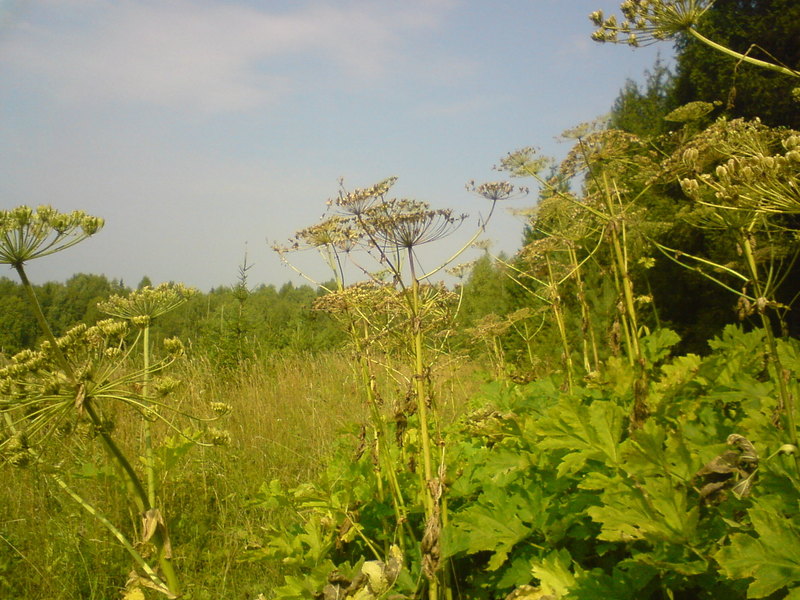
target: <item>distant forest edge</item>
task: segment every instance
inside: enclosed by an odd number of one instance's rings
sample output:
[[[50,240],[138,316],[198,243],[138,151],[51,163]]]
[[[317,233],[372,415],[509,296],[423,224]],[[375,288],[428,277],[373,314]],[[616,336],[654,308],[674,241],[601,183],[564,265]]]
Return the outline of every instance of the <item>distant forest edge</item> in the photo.
[[[179,336],[193,346],[201,345],[211,351],[235,353],[235,349],[257,348],[308,350],[330,346],[342,336],[326,315],[310,310],[312,302],[321,292],[307,285],[297,286],[287,283],[278,288],[273,285],[259,285],[242,293],[242,285],[216,287],[205,293],[198,292],[180,309],[160,318],[154,332],[157,337]],[[61,335],[77,323],[93,324],[107,316],[99,311],[97,304],[113,295],[126,295],[133,290],[119,280],[100,275],[80,273],[72,276],[65,282],[49,282],[34,286],[43,310],[57,335]],[[41,334],[33,312],[28,303],[22,285],[6,277],[0,277],[0,353],[8,356],[36,344]],[[136,288],[152,285],[149,278],[145,277]]]

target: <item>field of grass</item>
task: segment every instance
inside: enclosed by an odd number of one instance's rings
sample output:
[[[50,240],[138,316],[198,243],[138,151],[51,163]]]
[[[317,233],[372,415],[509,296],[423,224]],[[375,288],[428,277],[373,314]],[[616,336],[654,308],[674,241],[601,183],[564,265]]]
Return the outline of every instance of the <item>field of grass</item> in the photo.
[[[279,524],[282,514],[251,505],[258,488],[274,479],[289,487],[310,480],[326,467],[329,454],[337,442],[357,446],[360,424],[365,420],[365,408],[345,350],[315,355],[275,356],[243,363],[238,371],[220,375],[205,359],[186,359],[174,373],[183,381],[173,401],[189,414],[211,401],[230,403],[232,411],[215,425],[231,434],[229,444],[219,447],[189,447],[163,428],[154,433],[159,440],[171,438],[178,458],[170,463],[160,495],[168,521],[176,568],[181,573],[187,599],[250,599],[267,593],[282,580],[280,563],[244,561],[247,549],[263,545],[267,528]],[[131,567],[129,558],[109,533],[60,490],[36,467],[18,469],[5,462],[0,468],[5,485],[0,488],[0,596],[10,598],[46,598],[56,600],[119,598]],[[108,473],[102,450],[95,444],[84,444],[85,455],[77,456],[72,443],[67,458],[80,466],[74,481],[113,521],[134,524],[135,516],[124,514],[126,503],[117,478]],[[439,378],[440,395],[452,415],[479,384],[463,366],[458,368],[458,377]],[[138,444],[141,434],[139,421],[116,420],[114,425],[124,446]]]

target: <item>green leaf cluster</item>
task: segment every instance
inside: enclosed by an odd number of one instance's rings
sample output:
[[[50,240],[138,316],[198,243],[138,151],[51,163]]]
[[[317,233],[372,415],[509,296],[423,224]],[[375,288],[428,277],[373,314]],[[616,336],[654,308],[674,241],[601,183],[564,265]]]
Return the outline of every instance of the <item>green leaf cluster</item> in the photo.
[[[784,433],[773,425],[777,386],[765,375],[762,333],[730,326],[713,341],[708,356],[686,355],[666,358],[649,379],[654,411],[643,427],[630,430],[631,393],[619,393],[613,378],[576,387],[571,395],[563,392],[552,378],[523,385],[490,385],[471,411],[447,432],[447,514],[440,547],[451,580],[466,598],[502,598],[516,590],[531,589],[554,598],[579,600],[614,599],[796,597],[800,590],[798,494],[800,483]],[[275,598],[301,598],[320,591],[338,572],[356,570],[363,557],[385,558],[387,546],[408,534],[403,530],[387,531],[381,518],[393,509],[375,495],[380,474],[367,453],[354,461],[344,445],[321,480],[286,491],[275,483],[263,487],[257,503],[266,510],[276,511],[277,525],[265,544],[250,555],[254,560],[280,558],[287,569],[286,586],[276,591]],[[749,493],[738,493],[735,477],[710,469],[727,452],[742,453],[726,441],[732,433],[751,439],[759,460]],[[401,596],[411,594],[420,566],[414,548],[406,545],[408,571],[393,590]],[[793,377],[800,373],[800,343],[785,340],[780,352]],[[421,500],[409,498],[409,528],[420,530]],[[649,342],[651,348],[676,341],[672,333],[658,331]],[[710,473],[725,482],[712,494],[702,494]],[[414,481],[403,481],[404,489],[414,489]]]

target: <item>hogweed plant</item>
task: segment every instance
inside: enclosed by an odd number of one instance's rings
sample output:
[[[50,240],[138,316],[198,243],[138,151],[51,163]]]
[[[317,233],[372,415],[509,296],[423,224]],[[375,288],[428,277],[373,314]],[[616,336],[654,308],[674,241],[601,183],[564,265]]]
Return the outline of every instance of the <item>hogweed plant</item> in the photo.
[[[619,5],[623,17],[618,20],[616,16],[605,17],[602,11],[596,11],[590,14],[590,20],[598,28],[591,37],[597,42],[622,43],[635,47],[644,46],[672,39],[679,35],[687,35],[732,58],[791,77],[800,77],[800,72],[786,66],[755,58],[746,53],[739,53],[702,35],[697,28],[704,15],[714,4],[714,0],[626,0]]]
[[[773,337],[772,327],[765,313],[767,307],[780,307],[770,295],[781,279],[774,265],[777,259],[771,249],[765,276],[759,270],[759,260],[753,243],[758,229],[768,234],[768,248],[785,247],[785,243],[775,238],[783,228],[766,218],[772,214],[797,214],[798,152],[800,137],[791,130],[781,141],[784,152],[771,150],[766,139],[769,135],[758,123],[735,122],[729,125],[723,120],[698,137],[705,147],[690,146],[681,149],[681,159],[694,173],[680,181],[684,192],[707,209],[702,217],[708,224],[732,231],[738,238],[738,248],[744,259],[744,272],[701,257],[691,257],[706,277],[730,289],[713,271],[740,279],[743,286],[741,296],[747,312],[758,312],[767,337],[768,351],[775,365],[782,409],[786,415],[792,443],[796,446],[798,441],[794,415],[794,400],[789,392]],[[606,18],[600,10],[592,13],[589,18],[598,28],[592,36],[598,42],[626,43],[634,47],[687,35],[729,57],[795,79],[800,79],[800,71],[778,64],[737,52],[702,35],[697,28],[704,14],[713,4],[715,0],[625,0],[619,7],[625,19],[619,22],[615,16]],[[717,163],[714,174],[704,173],[698,162],[701,150],[707,150],[704,160]],[[724,135],[727,127],[738,128],[740,136]],[[800,98],[800,86],[792,91],[794,99]],[[703,191],[713,190],[713,200]],[[756,298],[748,297],[748,287]],[[796,465],[800,470],[800,459],[796,458]],[[723,163],[718,159],[723,156],[728,159]],[[794,249],[791,261],[798,255]]]
[[[565,273],[557,272],[558,268],[562,264],[557,255],[561,253],[557,240],[553,238],[543,238],[528,243],[519,254],[524,268],[515,267],[512,279],[535,299],[549,307],[555,322],[562,348],[562,359],[566,391],[572,391],[575,374],[571,344],[568,333],[561,289],[564,283],[573,276],[574,271]]]
[[[581,350],[583,367],[586,375],[596,373],[599,368],[599,357],[594,327],[590,319],[590,308],[586,297],[583,271],[585,264],[593,259],[603,239],[596,226],[573,201],[568,201],[556,195],[542,197],[535,208],[524,213],[530,230],[535,237],[519,252],[517,264],[505,263],[513,281],[529,293],[533,298],[549,307],[553,315],[561,342],[566,386],[570,390],[576,375],[572,358],[571,343],[562,302],[563,294],[574,295],[580,307],[581,319]],[[574,288],[564,289],[570,283]]]
[[[593,259],[602,239],[598,232],[587,219],[581,218],[581,211],[575,204],[556,196],[542,198],[531,219],[531,228],[549,237],[557,240],[566,255],[568,268],[567,274],[574,280],[576,298],[580,307],[581,321],[583,366],[587,375],[599,371],[599,357],[597,339],[594,326],[590,318],[591,310],[587,299],[585,280],[583,273],[585,265]]]
[[[275,248],[288,264],[287,252],[311,248],[318,250],[333,274],[335,285],[317,302],[316,308],[335,314],[348,330],[355,352],[361,380],[373,424],[379,498],[390,496],[394,510],[394,525],[383,524],[385,557],[390,543],[419,558],[415,566],[427,582],[427,596],[432,600],[451,596],[451,589],[440,556],[440,536],[447,519],[445,456],[446,449],[441,424],[440,409],[432,394],[431,375],[438,351],[446,341],[457,297],[443,286],[430,283],[430,278],[453,263],[483,233],[497,203],[524,191],[506,182],[467,186],[491,202],[487,217],[480,220],[473,236],[446,260],[425,271],[418,255],[420,247],[450,237],[468,217],[446,209],[435,209],[424,202],[387,196],[397,178],[392,177],[366,189],[342,190],[329,203],[329,215],[322,222],[298,232],[289,246]],[[386,369],[406,387],[405,400],[396,402],[391,421],[384,415],[381,400],[375,386],[375,367]],[[415,530],[411,525],[413,506],[421,506],[423,520]],[[348,286],[346,276],[353,268],[367,280]],[[391,364],[393,357],[406,358],[406,364]]]
[[[538,315],[526,306],[503,317],[490,313],[480,318],[473,327],[467,329],[467,334],[476,342],[483,343],[486,349],[486,353],[492,365],[495,378],[499,380],[509,377],[515,381],[528,381],[528,374],[514,374],[509,372],[505,349],[501,338],[512,330],[525,343],[526,355],[531,368],[536,367],[537,361],[533,346],[533,340],[541,330],[545,322],[546,316],[542,314],[537,328],[533,329],[529,323],[533,317]]]
[[[146,286],[126,296],[114,295],[107,300],[98,304],[98,309],[105,314],[128,321],[142,332],[142,368],[141,393],[145,411],[157,411],[156,407],[150,405],[151,391],[151,365],[152,357],[150,336],[152,323],[158,317],[171,311],[185,303],[195,291],[180,284],[162,284],[154,288]],[[156,478],[153,448],[151,418],[147,418],[143,420],[144,440],[144,461],[146,472],[148,504],[152,507],[156,505]]]
[[[796,149],[800,144],[798,132],[773,130],[755,122],[719,120],[687,145],[672,159],[673,175],[677,172],[684,193],[695,203],[695,208],[684,217],[696,227],[718,232],[729,238],[731,251],[725,256],[695,256],[660,244],[660,249],[670,259],[701,274],[736,295],[740,319],[756,315],[765,334],[767,354],[772,362],[779,393],[778,411],[784,415],[791,443],[797,445],[796,401],[790,390],[780,358],[770,313],[776,315],[781,323],[790,307],[778,301],[778,293],[800,255],[796,227],[790,217],[797,214],[797,184],[800,171],[800,156]]]
[[[104,220],[76,211],[65,215],[49,207],[19,208],[0,212],[0,263],[12,266],[20,277],[45,339],[37,349],[20,352],[0,372],[0,410],[3,414],[0,454],[15,466],[34,464],[105,528],[129,553],[136,566],[128,584],[130,594],[140,587],[155,589],[171,599],[180,596],[180,587],[171,558],[171,545],[164,517],[156,504],[151,473],[152,460],[146,460],[148,485],[144,484],[129,455],[115,440],[113,423],[115,406],[126,409],[145,422],[159,420],[168,426],[178,429],[164,413],[173,409],[165,398],[178,382],[166,377],[153,381],[153,375],[162,373],[183,354],[183,345],[176,339],[164,340],[164,357],[153,360],[146,348],[144,364],[131,365],[142,336],[140,331],[131,342],[131,328],[128,321],[109,319],[90,327],[79,324],[57,339],[48,324],[25,270],[25,265],[31,260],[49,255],[77,244],[100,230]],[[77,434],[88,431],[89,435],[100,439],[109,459],[124,483],[129,502],[140,520],[136,541],[70,485],[68,479],[67,460],[71,455],[79,460],[84,437]],[[176,289],[162,289],[141,292],[130,301],[115,299],[108,304],[109,312],[130,320],[135,328],[147,328],[150,319],[176,306]],[[78,446],[74,452],[63,452],[68,437]]]
[[[649,163],[646,156],[643,160],[630,150],[631,146],[640,144],[635,136],[612,130],[589,132],[585,141],[582,132],[576,132],[577,142],[559,168],[557,176],[545,178],[540,171],[549,163],[529,147],[507,154],[497,168],[509,172],[514,176],[535,178],[549,203],[559,201],[562,205],[557,212],[563,212],[566,205],[577,211],[572,220],[581,235],[566,234],[566,249],[573,266],[564,278],[553,274],[553,244],[564,249],[565,243],[556,241],[557,231],[539,231],[543,238],[532,243],[528,251],[545,267],[544,276],[536,279],[540,288],[548,290],[544,299],[549,299],[554,311],[560,311],[558,287],[569,278],[579,278],[582,265],[602,250],[610,268],[617,293],[617,318],[629,364],[636,373],[633,389],[634,400],[630,427],[639,428],[647,417],[647,366],[639,340],[647,331],[640,326],[637,312],[640,296],[635,293],[632,277],[632,252],[643,244],[644,232],[636,202],[649,188],[649,182],[643,181],[643,189],[636,191],[618,188],[617,181],[625,172],[642,170]],[[577,197],[563,184],[579,175],[586,177],[583,197]],[[562,314],[555,313],[565,356],[569,356],[570,349]],[[565,358],[566,372],[569,378],[572,371],[572,359]],[[582,246],[580,255],[569,247],[578,243]],[[536,251],[536,246],[548,245],[550,251]],[[584,362],[590,364],[588,350],[584,350]],[[588,307],[583,306],[584,313],[588,318]],[[530,279],[530,271],[524,275]]]

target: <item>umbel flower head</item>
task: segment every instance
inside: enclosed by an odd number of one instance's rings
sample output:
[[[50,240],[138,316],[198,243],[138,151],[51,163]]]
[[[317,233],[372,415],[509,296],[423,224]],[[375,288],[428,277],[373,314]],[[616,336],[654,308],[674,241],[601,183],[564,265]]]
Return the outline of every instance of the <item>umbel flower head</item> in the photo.
[[[188,288],[182,284],[168,283],[162,283],[154,288],[147,286],[133,292],[127,296],[113,295],[108,300],[98,303],[98,309],[102,312],[111,316],[129,320],[137,326],[147,326],[157,317],[173,310],[184,303],[197,291],[193,288]]]
[[[602,11],[594,11],[589,18],[599,28],[592,34],[592,39],[599,42],[624,43],[635,47],[648,45],[669,39],[694,27],[702,16],[713,4],[714,0],[677,0],[673,1],[655,0],[626,0],[619,5],[624,19],[618,22],[616,16],[605,17]]]
[[[677,156],[670,161],[669,177],[678,175],[684,193],[697,202],[715,209],[716,214],[722,209],[728,216],[725,221],[737,216],[748,220],[753,212],[796,215],[800,213],[800,132],[789,130],[775,130],[762,125],[759,121],[731,120],[719,120],[708,128]]]
[[[450,209],[431,209],[427,203],[405,199],[390,199],[376,206],[366,214],[367,229],[379,240],[393,247],[408,249],[446,237],[458,228],[468,216],[466,214],[454,215]]]
[[[99,231],[104,223],[103,219],[87,215],[82,211],[74,211],[70,213],[61,213],[49,206],[41,206],[34,210],[26,206],[20,206],[14,209],[0,211],[0,264],[7,264],[17,268],[32,259],[53,254],[76,244]]]
[[[53,433],[72,431],[78,424],[86,422],[85,407],[90,403],[98,410],[112,403],[121,403],[148,418],[159,418],[169,427],[175,427],[156,412],[154,407],[170,409],[160,398],[173,387],[167,380],[160,380],[155,391],[155,397],[146,398],[141,395],[141,382],[151,375],[161,372],[179,357],[182,346],[173,340],[165,340],[164,344],[170,355],[145,369],[120,369],[120,360],[130,353],[125,341],[129,330],[129,323],[108,318],[91,327],[80,324],[55,341],[70,367],[69,372],[64,371],[50,342],[45,341],[35,350],[25,350],[12,357],[9,364],[0,369],[0,413],[6,413],[13,425],[13,430],[24,432],[29,443],[46,438]],[[4,440],[0,429],[0,456],[9,452],[8,439]]]
[[[539,173],[552,164],[552,160],[548,157],[540,155],[536,148],[530,147],[525,147],[508,153],[495,168],[497,171],[507,171],[514,177],[537,176]],[[474,182],[470,182],[466,188],[471,191],[477,191],[474,186]]]
[[[62,370],[51,343],[43,342],[37,350],[24,350],[13,357],[8,365],[0,370],[0,412],[11,414],[15,429],[26,432],[28,438],[47,436],[57,427],[82,416],[84,403],[89,399],[103,399],[116,396],[116,382],[111,377],[123,346],[128,324],[119,321],[105,320],[92,327],[77,325],[55,341],[67,359],[73,372],[67,373]]]
[[[329,204],[335,205],[338,209],[347,214],[355,216],[361,216],[371,207],[376,203],[384,200],[388,192],[397,180],[397,177],[392,176],[368,188],[356,189],[350,192],[341,192],[338,197],[334,200],[329,201]]]
[[[471,180],[466,186],[467,190],[474,192],[490,201],[495,202],[509,199],[517,195],[524,195],[528,193],[528,188],[521,186],[516,186],[506,181],[489,182],[478,184]]]
[[[339,215],[333,215],[314,225],[305,228],[296,232],[291,244],[291,250],[300,250],[306,248],[334,247],[344,251],[350,251],[360,238],[360,234],[353,226],[352,217],[346,217]]]

